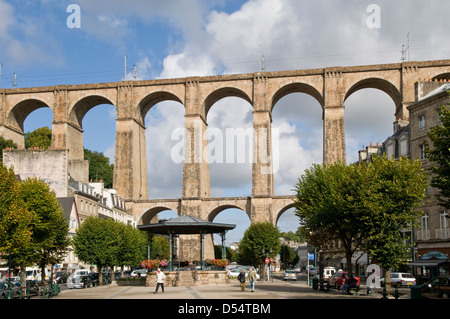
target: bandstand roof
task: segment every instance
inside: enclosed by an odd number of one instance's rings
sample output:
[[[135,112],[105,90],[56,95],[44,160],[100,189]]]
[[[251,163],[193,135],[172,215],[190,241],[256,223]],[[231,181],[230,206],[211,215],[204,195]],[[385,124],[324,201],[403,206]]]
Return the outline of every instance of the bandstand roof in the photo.
[[[145,231],[156,234],[202,234],[221,233],[228,230],[234,229],[237,225],[231,224],[215,223],[203,220],[199,218],[187,215],[156,223],[144,225],[139,225],[136,227],[140,230]]]

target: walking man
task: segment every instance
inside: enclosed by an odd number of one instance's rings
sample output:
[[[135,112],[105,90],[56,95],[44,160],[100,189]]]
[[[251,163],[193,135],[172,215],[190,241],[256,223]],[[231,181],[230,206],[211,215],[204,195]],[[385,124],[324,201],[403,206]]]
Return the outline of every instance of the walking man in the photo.
[[[242,269],[237,278],[240,283],[241,289],[241,291],[245,292],[245,274],[244,269]]]
[[[156,294],[158,291],[160,285],[162,289],[162,292],[164,292],[164,286],[165,274],[160,270],[162,269],[158,268],[157,271],[155,279],[156,283],[156,289],[154,293]]]
[[[251,292],[254,292],[255,286],[255,281],[257,280],[256,273],[252,270],[255,270],[252,268],[254,267],[250,268],[249,273],[249,277],[251,289]]]

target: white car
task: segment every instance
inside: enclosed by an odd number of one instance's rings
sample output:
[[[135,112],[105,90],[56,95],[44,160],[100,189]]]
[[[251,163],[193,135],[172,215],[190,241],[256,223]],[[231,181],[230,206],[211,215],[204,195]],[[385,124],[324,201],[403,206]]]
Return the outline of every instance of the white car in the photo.
[[[131,272],[130,276],[134,278],[146,277],[147,276],[147,272],[149,272],[145,269],[137,269],[139,270],[135,270]]]
[[[237,266],[229,272],[229,277],[236,278],[238,276],[242,269],[244,269],[245,274],[246,278],[248,275],[249,269],[253,267],[250,266]],[[257,280],[261,279],[260,278],[260,276],[257,272],[256,275]],[[255,268],[253,271],[256,272]]]
[[[86,276],[88,275],[90,271],[86,269],[80,269],[68,276],[67,281],[67,286],[69,289],[78,288],[84,288],[84,285],[81,279],[81,277]]]
[[[404,286],[411,286],[416,284],[416,280],[415,278],[412,274],[408,273],[391,272],[390,277],[391,282],[391,286],[399,287]],[[385,282],[385,278],[381,278],[380,281],[381,286],[384,286]]]

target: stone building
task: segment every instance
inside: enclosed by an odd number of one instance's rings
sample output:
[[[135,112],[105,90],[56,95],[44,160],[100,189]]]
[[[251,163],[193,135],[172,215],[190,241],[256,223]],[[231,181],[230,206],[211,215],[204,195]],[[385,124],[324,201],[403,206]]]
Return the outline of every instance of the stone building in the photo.
[[[407,107],[410,113],[410,141],[411,157],[413,160],[418,159],[422,162],[422,166],[427,173],[431,175],[430,168],[437,164],[427,159],[425,152],[425,144],[433,146],[428,136],[431,128],[442,124],[439,119],[437,111],[441,106],[450,103],[450,83],[434,82],[420,82],[416,84],[418,101]],[[439,193],[439,189],[429,186],[427,189],[423,207],[421,208],[424,212],[420,219],[420,226],[414,230],[414,237],[416,245],[417,256],[417,260],[447,260],[450,253],[450,231],[449,226],[448,213],[446,209],[439,205],[437,197]],[[423,273],[426,276],[430,274]]]

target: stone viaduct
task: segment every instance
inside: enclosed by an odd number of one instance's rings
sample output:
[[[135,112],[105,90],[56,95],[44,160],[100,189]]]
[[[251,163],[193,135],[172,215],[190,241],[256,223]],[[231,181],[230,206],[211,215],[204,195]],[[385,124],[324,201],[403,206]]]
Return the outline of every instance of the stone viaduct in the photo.
[[[155,80],[76,85],[66,85],[0,90],[0,135],[14,141],[23,147],[24,143],[23,123],[27,116],[36,109],[48,106],[53,112],[52,149],[69,149],[69,158],[74,161],[83,159],[83,136],[82,119],[89,110],[100,104],[113,104],[117,111],[115,153],[114,186],[127,200],[127,208],[140,224],[147,223],[158,213],[167,209],[175,211],[179,215],[191,215],[210,221],[225,208],[238,208],[247,213],[252,223],[258,221],[269,221],[275,224],[282,213],[293,205],[293,196],[275,196],[271,160],[271,112],[278,100],[290,93],[301,92],[312,96],[322,105],[323,133],[323,163],[330,163],[345,159],[344,101],[353,93],[363,88],[374,88],[386,92],[394,101],[396,118],[409,119],[407,106],[415,101],[415,82],[422,80],[448,78],[450,71],[450,60],[438,60],[376,65],[326,68],[302,70]],[[251,197],[210,198],[209,167],[207,160],[198,157],[196,150],[205,148],[207,140],[186,138],[194,135],[199,126],[202,133],[207,130],[207,115],[212,105],[221,99],[229,96],[238,97],[248,101],[253,107],[254,142],[252,172],[252,193]],[[166,100],[172,100],[183,104],[185,109],[185,160],[183,166],[182,198],[154,200],[148,198],[148,184],[147,175],[145,143],[145,115],[153,105]],[[256,155],[260,152],[269,156],[266,162]],[[187,148],[195,150],[187,153]]]

